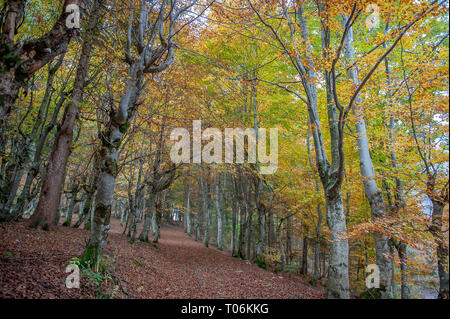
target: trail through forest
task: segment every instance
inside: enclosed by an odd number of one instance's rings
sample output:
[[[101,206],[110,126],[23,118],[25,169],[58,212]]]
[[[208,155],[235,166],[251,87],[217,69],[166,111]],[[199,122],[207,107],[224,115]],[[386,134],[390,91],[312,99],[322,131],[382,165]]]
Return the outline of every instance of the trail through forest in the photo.
[[[208,248],[186,235],[181,228],[169,225],[162,228],[160,243],[156,245],[137,241],[133,245],[129,244],[127,236],[122,235],[122,228],[117,219],[112,219],[108,245],[106,252],[111,263],[112,285],[118,286],[117,293],[112,297],[121,298],[298,298],[305,299],[325,297],[325,290],[321,287],[313,287],[307,284],[307,278],[285,273],[275,274],[247,261],[232,257],[229,251],[221,251],[212,247]],[[27,220],[19,223],[0,223],[0,298],[79,298],[100,297],[93,284],[84,285],[90,276],[83,276],[81,289],[69,289],[65,287],[65,268],[71,259],[81,255],[89,235],[88,230],[61,227],[55,232],[48,232],[27,228]],[[103,292],[107,292],[107,285],[103,284]]]

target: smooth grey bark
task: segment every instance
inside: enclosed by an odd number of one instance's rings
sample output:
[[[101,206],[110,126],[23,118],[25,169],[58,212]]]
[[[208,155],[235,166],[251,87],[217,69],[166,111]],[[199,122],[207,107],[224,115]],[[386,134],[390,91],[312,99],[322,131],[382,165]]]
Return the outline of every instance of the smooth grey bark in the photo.
[[[206,183],[205,179],[201,174],[199,177],[199,184],[201,189],[201,193],[203,200],[203,205],[204,227],[204,237],[203,239],[205,247],[209,247],[210,233],[210,222],[211,224],[210,217],[210,188],[208,183]]]
[[[319,279],[320,275],[320,246],[322,223],[323,216],[322,211],[322,206],[320,202],[317,205],[317,218],[318,216],[315,232],[314,259],[313,285],[315,285]],[[311,135],[311,131],[308,127],[307,148],[309,164],[312,170],[316,170],[312,157],[311,152],[310,139]],[[320,185],[318,180],[316,174],[314,174],[315,184],[317,192],[320,192]]]
[[[136,240],[138,225],[141,213],[141,204],[143,200],[144,191],[144,187],[141,187],[142,178],[143,172],[143,163],[144,165],[143,153],[144,139],[143,139],[141,147],[139,163],[138,179],[137,180],[135,193],[133,197],[134,199],[133,204],[133,218],[132,222],[130,226],[131,234],[130,243],[132,243]]]
[[[345,221],[343,204],[340,191],[337,195],[327,196],[326,200],[327,220],[331,233],[330,254],[328,273],[328,298],[333,299],[350,298],[348,271],[348,241],[342,239],[341,234],[345,234],[347,230]]]
[[[195,237],[195,241],[200,241],[201,237],[200,222],[200,215],[199,209],[196,214],[194,216],[194,223]],[[201,205],[198,206],[201,207]]]
[[[401,299],[411,299],[408,281],[408,264],[407,245],[402,242],[397,242],[392,238],[393,245],[396,249],[400,260],[401,280]],[[403,183],[397,175],[395,178],[395,204],[391,198],[387,198],[390,206],[390,211],[395,214],[398,214],[400,210],[406,206],[406,201],[404,197],[404,190]],[[391,160],[391,164],[396,172],[398,169],[397,156],[392,146],[395,145],[395,129],[396,131],[395,119],[393,115],[389,113],[389,135],[390,145],[388,145]],[[389,106],[393,109],[392,92],[391,93],[392,83],[388,56],[384,59],[385,67],[385,72],[387,81],[388,89]],[[392,279],[393,287],[395,283],[395,264],[392,268],[393,272]],[[389,23],[387,23],[385,29],[385,35],[387,32],[389,27]],[[388,191],[388,197],[390,194]]]
[[[187,187],[186,198],[186,203],[185,218],[186,232],[190,237],[191,233],[191,203],[190,199],[191,195],[191,186],[189,183]]]
[[[308,98],[308,108],[309,120],[311,124],[312,134],[316,156],[316,163],[325,194],[327,221],[331,236],[327,292],[328,298],[350,299],[348,264],[349,253],[348,240],[343,237],[347,231],[345,216],[341,192],[344,170],[343,129],[342,108],[338,114],[337,103],[337,96],[332,92],[335,86],[334,65],[332,67],[332,72],[324,70],[326,89],[326,94],[328,117],[328,122],[331,140],[331,152],[332,160],[331,165],[327,158],[318,111],[317,88],[315,83],[317,78],[312,55],[312,46],[309,40],[309,33],[306,19],[304,15],[303,4],[297,7],[298,25],[301,30],[301,36],[306,47],[306,60],[305,65],[296,54],[296,64],[305,82],[303,86]],[[327,4],[320,2],[318,7],[320,15],[324,19],[321,31],[323,58],[329,59],[331,33],[329,27],[329,16]],[[294,29],[291,27],[291,34]]]
[[[253,257],[252,250],[252,245],[254,240],[253,231],[253,217],[254,209],[252,204],[251,195],[251,183],[247,183],[248,188],[247,186],[245,189],[245,193],[244,194],[245,198],[244,202],[246,203],[247,211],[247,220],[246,227],[247,225],[246,237],[245,242],[246,240],[246,257],[248,260],[252,260],[254,256]]]
[[[153,241],[156,242],[159,240],[159,226],[161,218],[161,211],[157,209],[160,208],[157,206],[152,212],[152,217],[151,221],[152,223]],[[155,202],[155,206],[157,205]]]
[[[278,249],[280,253],[280,257],[281,261],[280,266],[280,271],[284,271],[286,265],[286,261],[285,250],[283,249],[282,236],[282,229],[283,219],[281,219],[278,227],[276,231],[276,240],[278,245]]]
[[[262,191],[262,182],[260,178],[258,177],[257,181],[258,185],[257,190],[257,195],[256,202],[258,213],[258,220],[259,234],[256,251],[256,257],[258,257],[262,255],[264,251],[264,249],[263,249],[266,237],[266,210],[264,205],[260,200],[260,194]]]
[[[273,247],[274,246],[276,241],[275,228],[275,224],[273,210],[271,209],[269,209],[268,214],[268,245],[269,247]]]
[[[242,175],[242,172],[240,168],[238,168],[239,178],[235,181],[238,188],[237,199],[238,199],[239,217],[239,228],[238,257],[245,259],[247,258],[245,247],[246,247],[246,241],[247,221],[248,221],[247,217],[248,212],[247,201],[245,200],[244,185],[244,179]]]
[[[220,188],[219,184],[220,184],[221,175],[219,174],[216,179],[215,188],[215,203],[217,215],[217,246],[219,250],[223,250],[223,219],[221,206],[221,202],[222,192],[218,189]]]
[[[230,245],[232,257],[236,255],[236,242],[237,220],[238,209],[237,202],[237,189],[236,180],[234,174],[231,175],[233,192],[232,195],[232,225],[230,239]]]
[[[410,293],[410,291],[408,283],[408,262],[407,249],[407,245],[403,243],[399,243],[397,248],[400,261],[401,283],[401,299],[409,299],[411,298]]]
[[[119,200],[117,204],[118,204],[118,208],[120,212],[120,225],[123,226],[123,222],[126,217],[126,210],[124,206],[124,204],[122,200]]]
[[[150,229],[152,225],[152,218],[156,213],[156,203],[155,201],[156,197],[155,193],[149,190],[148,192],[148,196],[146,200],[146,211],[144,217],[144,222],[142,231],[139,237],[139,241],[149,242],[148,236]]]
[[[366,197],[370,203],[372,220],[376,222],[378,219],[386,216],[386,208],[382,193],[378,187],[375,180],[375,172],[370,154],[369,145],[365,121],[362,113],[363,101],[359,95],[354,99],[353,111],[357,119],[355,124],[357,135],[357,140],[361,174],[363,178],[363,183]],[[376,256],[376,263],[380,271],[380,292],[383,299],[393,298],[392,283],[392,276],[393,260],[389,243],[389,239],[383,233],[374,233]],[[352,67],[348,68],[348,78],[352,81],[353,85],[357,86],[361,83],[358,78],[358,71],[354,56],[352,27],[350,27],[344,41],[344,53],[347,60]],[[343,17],[343,26],[347,24],[348,17]]]
[[[76,190],[72,192],[71,191],[69,203],[66,215],[66,217],[62,225],[65,226],[70,227],[72,222],[72,218],[75,206],[75,205],[77,201],[78,190]]]

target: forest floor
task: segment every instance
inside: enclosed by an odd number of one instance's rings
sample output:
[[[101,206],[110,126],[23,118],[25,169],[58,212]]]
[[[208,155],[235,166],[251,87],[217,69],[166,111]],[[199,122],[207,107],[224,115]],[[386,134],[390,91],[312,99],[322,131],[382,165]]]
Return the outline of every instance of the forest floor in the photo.
[[[170,226],[162,226],[160,242],[156,245],[137,241],[133,244],[129,243],[128,238],[123,234],[118,220],[112,218],[108,245],[105,253],[112,265],[107,270],[113,279],[96,287],[94,283],[89,283],[89,275],[82,276],[80,289],[65,287],[65,279],[69,274],[64,272],[71,258],[81,256],[90,231],[59,226],[58,230],[51,232],[28,228],[28,221],[0,223],[0,298],[99,298],[103,297],[126,298],[291,298],[299,299],[325,298],[325,289],[321,287],[313,287],[307,283],[308,278],[288,273],[273,273],[247,261],[232,257],[229,251],[221,251],[213,247],[208,248],[186,235],[181,228]]]

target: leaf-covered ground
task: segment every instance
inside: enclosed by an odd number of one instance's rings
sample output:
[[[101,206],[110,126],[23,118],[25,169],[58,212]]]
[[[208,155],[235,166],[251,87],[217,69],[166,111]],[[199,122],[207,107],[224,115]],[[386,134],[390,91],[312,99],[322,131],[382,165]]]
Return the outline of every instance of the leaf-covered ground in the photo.
[[[106,253],[112,263],[110,270],[113,280],[101,285],[101,292],[111,293],[116,286],[115,298],[325,298],[324,289],[307,285],[307,278],[284,274],[274,274],[246,261],[231,257],[229,252],[206,247],[184,234],[183,230],[175,227],[163,227],[160,242],[156,245],[137,241],[132,245],[128,243],[128,238],[121,234],[121,228],[118,221],[113,219]],[[65,268],[71,259],[81,254],[89,235],[89,231],[64,227],[60,226],[57,232],[48,232],[29,228],[26,220],[18,223],[0,223],[0,298],[100,298],[99,289],[92,284],[88,285],[88,276],[83,276],[81,289],[69,289],[65,287]]]

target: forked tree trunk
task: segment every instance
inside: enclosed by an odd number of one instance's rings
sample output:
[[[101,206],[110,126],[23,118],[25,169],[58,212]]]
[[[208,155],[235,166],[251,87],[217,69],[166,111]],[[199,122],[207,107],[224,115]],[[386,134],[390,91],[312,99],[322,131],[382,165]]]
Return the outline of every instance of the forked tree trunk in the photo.
[[[376,222],[377,218],[382,218],[386,216],[386,208],[382,193],[379,189],[375,181],[375,172],[369,150],[369,145],[365,123],[361,109],[363,104],[359,95],[355,100],[353,108],[357,121],[355,124],[357,133],[357,138],[360,167],[365,193],[370,205],[372,218]],[[380,233],[374,233],[376,256],[376,263],[379,268],[380,274],[380,289],[381,297],[384,299],[393,297],[392,284],[392,277],[393,259],[391,255],[391,249],[389,243],[389,239],[384,235]],[[354,61],[353,40],[353,34],[351,26],[345,40],[345,55],[351,65]],[[358,72],[356,65],[348,69],[348,76],[354,86],[359,85]],[[343,18],[344,24],[347,22],[347,18]]]
[[[408,266],[407,245],[401,241],[396,244],[394,243],[396,249],[400,260],[401,278],[401,299],[410,299],[410,294],[408,280]],[[404,208],[406,204],[406,201],[404,197],[404,190],[403,183],[397,175],[394,180],[396,184],[395,191],[395,205],[392,200],[392,199],[388,197],[391,212],[398,214],[400,210]],[[395,140],[394,136],[395,132],[395,119],[393,115],[390,115],[389,120],[389,138],[390,142],[388,147],[390,152],[391,164],[395,171],[398,171],[397,156],[393,148],[395,144]],[[384,58],[385,68],[385,72],[387,80],[388,90],[387,94],[389,98],[389,104],[390,108],[393,108],[392,92],[392,83],[388,57]],[[392,285],[396,284],[395,283],[394,277],[395,273],[395,267],[393,263],[392,272]],[[387,33],[389,24],[388,22],[385,29],[385,34]],[[383,47],[387,47],[385,43]]]

